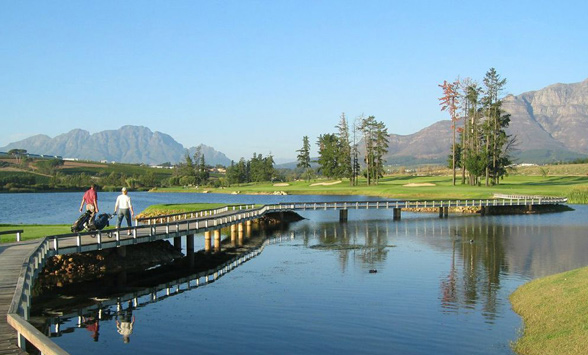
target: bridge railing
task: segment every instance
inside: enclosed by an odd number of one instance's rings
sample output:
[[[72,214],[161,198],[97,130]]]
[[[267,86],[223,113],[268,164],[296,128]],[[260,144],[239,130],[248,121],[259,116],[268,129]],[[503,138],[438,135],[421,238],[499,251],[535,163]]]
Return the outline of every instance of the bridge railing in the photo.
[[[377,209],[400,208],[425,208],[448,207],[470,207],[493,206],[541,205],[542,204],[558,204],[567,203],[567,198],[559,197],[527,196],[522,198],[504,199],[481,199],[449,200],[399,200],[377,201],[348,201],[326,202],[303,202],[287,203],[268,205],[268,207],[277,210],[285,209],[298,210],[318,210],[341,209]]]
[[[103,249],[106,244],[108,247],[135,244],[146,239],[151,241],[210,230],[248,220],[257,219],[268,211],[266,206],[258,207],[249,204],[248,209],[236,207],[233,213],[224,213],[210,214],[206,217],[197,217],[183,220],[177,219],[175,220],[164,218],[164,222],[138,225],[116,229],[107,229],[99,231],[82,232],[54,235],[47,237],[51,242],[50,252],[54,255],[65,253],[90,251]]]
[[[44,334],[29,323],[32,294],[32,290],[35,279],[44,264],[50,248],[50,242],[48,238],[44,238],[35,249],[23,263],[20,275],[15,290],[13,299],[7,313],[7,321],[10,326],[14,328],[17,332],[18,346],[25,351],[27,341],[36,347],[42,354],[51,355],[67,355],[68,353],[52,341]]]
[[[567,202],[567,198],[563,197],[550,196],[532,195],[510,194],[505,194],[495,193],[492,198],[499,199],[522,200],[531,200],[552,201],[550,200],[557,201],[564,201],[559,203],[563,203]]]

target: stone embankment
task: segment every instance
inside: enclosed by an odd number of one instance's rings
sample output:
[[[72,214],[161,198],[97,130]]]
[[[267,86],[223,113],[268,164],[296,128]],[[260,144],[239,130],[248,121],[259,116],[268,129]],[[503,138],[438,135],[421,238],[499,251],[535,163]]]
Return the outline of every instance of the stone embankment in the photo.
[[[529,214],[559,212],[572,210],[573,209],[565,205],[537,205],[530,208],[527,206],[490,206],[486,208],[485,214],[490,215],[504,215]],[[449,213],[458,214],[479,214],[483,211],[480,207],[472,206],[462,207],[449,207]],[[427,213],[437,213],[439,208],[437,207],[428,207],[426,208],[403,208],[403,211]]]
[[[159,241],[151,243],[139,244],[126,247],[126,256],[121,256],[116,249],[107,249],[94,252],[78,253],[66,255],[58,255],[49,259],[38,278],[38,286],[42,288],[58,288],[71,284],[99,278],[109,274],[115,274],[123,270],[136,271],[159,265],[168,264],[183,256],[181,252],[176,249],[167,241]]]
[[[468,207],[453,207],[449,208],[449,213],[454,213],[471,214],[480,213],[481,209],[478,207],[466,206]],[[430,213],[437,213],[439,208],[437,207],[429,207],[423,208],[425,207],[421,208],[404,208],[401,210],[409,212]]]

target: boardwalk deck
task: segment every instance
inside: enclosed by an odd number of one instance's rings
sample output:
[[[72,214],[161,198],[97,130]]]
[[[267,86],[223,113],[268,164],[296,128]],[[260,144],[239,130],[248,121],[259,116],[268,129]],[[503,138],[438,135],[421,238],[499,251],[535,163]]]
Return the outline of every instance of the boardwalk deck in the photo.
[[[17,333],[7,322],[7,313],[12,301],[17,283],[26,257],[35,249],[40,241],[31,241],[27,242],[4,244],[0,245],[0,355],[7,354],[26,354],[17,345]]]

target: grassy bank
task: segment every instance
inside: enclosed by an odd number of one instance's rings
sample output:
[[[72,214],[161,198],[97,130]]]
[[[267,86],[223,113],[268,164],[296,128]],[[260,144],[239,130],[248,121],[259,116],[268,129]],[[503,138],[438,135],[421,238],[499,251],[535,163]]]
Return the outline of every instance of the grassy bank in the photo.
[[[22,225],[0,224],[0,231],[17,230],[23,230],[22,236],[22,240],[28,240],[42,238],[46,236],[51,235],[71,233],[71,225]],[[0,243],[16,242],[16,234],[10,234],[8,235],[0,235]]]
[[[573,197],[569,203],[588,203],[588,176],[524,176],[518,175],[505,178],[500,185],[485,187],[487,186],[452,185],[451,177],[447,176],[418,177],[412,176],[393,176],[382,179],[378,185],[366,186],[365,182],[357,186],[351,186],[347,180],[341,181],[316,180],[308,182],[302,181],[275,184],[267,183],[259,183],[243,184],[219,189],[205,188],[172,188],[158,189],[154,191],[167,192],[202,192],[248,194],[276,194],[280,193],[295,194],[360,195],[379,196],[400,199],[468,199],[491,198],[494,193],[557,196]]]
[[[186,203],[184,204],[160,204],[152,205],[147,208],[136,216],[136,218],[142,218],[160,215],[165,214],[171,214],[206,210],[215,209],[227,206],[227,204],[217,203]]]
[[[588,267],[575,270],[535,280],[522,286],[511,295],[511,302],[515,311],[522,316],[525,325],[524,334],[514,345],[514,350],[521,354],[585,354],[588,342]]]

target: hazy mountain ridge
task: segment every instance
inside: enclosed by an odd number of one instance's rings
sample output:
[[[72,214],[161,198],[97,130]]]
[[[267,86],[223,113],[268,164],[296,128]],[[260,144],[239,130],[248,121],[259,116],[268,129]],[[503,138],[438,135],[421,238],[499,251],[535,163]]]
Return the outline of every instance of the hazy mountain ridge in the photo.
[[[103,160],[130,163],[160,164],[166,162],[176,163],[184,161],[187,150],[192,156],[197,147],[186,149],[169,135],[159,132],[152,132],[149,128],[140,126],[124,126],[117,130],[106,130],[92,134],[79,128],[52,138],[45,135],[36,135],[9,145],[0,149],[6,151],[16,148],[25,149],[30,153],[38,154],[59,155],[65,158],[73,158],[97,161]],[[231,162],[224,154],[201,144],[201,149],[207,163],[213,165],[227,165]]]

